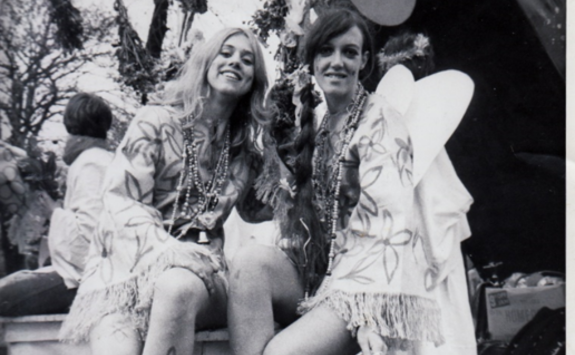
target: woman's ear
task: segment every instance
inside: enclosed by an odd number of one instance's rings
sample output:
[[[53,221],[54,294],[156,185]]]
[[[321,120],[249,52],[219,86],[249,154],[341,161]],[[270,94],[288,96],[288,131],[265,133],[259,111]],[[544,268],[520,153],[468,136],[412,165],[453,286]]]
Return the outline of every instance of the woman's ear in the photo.
[[[368,61],[369,57],[369,51],[367,51],[363,53],[362,58],[361,70],[363,70],[365,67]]]

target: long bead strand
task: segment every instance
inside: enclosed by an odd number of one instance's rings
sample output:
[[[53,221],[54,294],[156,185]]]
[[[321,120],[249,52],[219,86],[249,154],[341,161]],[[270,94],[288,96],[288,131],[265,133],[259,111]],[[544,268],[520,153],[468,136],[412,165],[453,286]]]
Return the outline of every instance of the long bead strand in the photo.
[[[339,198],[342,178],[343,176],[343,163],[349,147],[351,139],[357,127],[363,106],[367,97],[364,89],[360,85],[357,96],[353,104],[350,116],[343,129],[344,135],[344,141],[338,157],[338,162],[331,179],[329,191],[333,191],[333,195],[329,199],[332,204],[331,210],[327,217],[329,236],[330,242],[327,267],[326,276],[322,285],[326,288],[329,279],[331,278],[334,259],[335,257],[335,242],[337,235],[337,225],[339,214]],[[322,163],[321,155],[325,141],[325,135],[322,135],[320,144],[318,144],[319,152],[316,156],[314,167],[318,166]],[[321,125],[320,131],[324,131],[327,125],[327,114]],[[318,199],[316,194],[316,199],[327,204],[328,199],[326,195]],[[318,181],[314,181],[313,187],[321,187],[323,185]],[[316,174],[311,175],[317,178],[326,174]],[[323,211],[328,210],[327,206],[323,206]],[[317,192],[314,188],[314,194]],[[317,291],[321,293],[323,290]]]
[[[192,124],[191,128],[183,130],[184,142],[182,155],[184,166],[180,175],[176,189],[176,196],[172,212],[171,219],[166,223],[169,225],[168,231],[171,235],[178,213],[178,205],[182,191],[185,189],[184,201],[180,213],[180,217],[190,221],[183,230],[182,229],[176,238],[178,239],[186,235],[193,223],[201,213],[208,212],[213,212],[218,202],[222,187],[227,178],[229,167],[229,153],[231,144],[229,126],[226,131],[226,135],[223,148],[221,152],[213,175],[209,182],[205,184],[201,181],[197,148],[197,144],[194,138],[194,128]],[[198,190],[199,194],[197,205],[191,208],[190,203],[191,192],[194,186]]]

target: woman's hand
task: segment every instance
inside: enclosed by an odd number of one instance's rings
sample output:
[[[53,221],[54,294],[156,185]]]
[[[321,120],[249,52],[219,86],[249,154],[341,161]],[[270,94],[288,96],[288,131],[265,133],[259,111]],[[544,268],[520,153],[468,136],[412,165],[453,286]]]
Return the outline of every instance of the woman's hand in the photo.
[[[373,330],[373,328],[366,326],[362,326],[358,328],[357,337],[357,341],[360,346],[362,351],[361,355],[383,355],[387,354],[387,346],[381,336]]]

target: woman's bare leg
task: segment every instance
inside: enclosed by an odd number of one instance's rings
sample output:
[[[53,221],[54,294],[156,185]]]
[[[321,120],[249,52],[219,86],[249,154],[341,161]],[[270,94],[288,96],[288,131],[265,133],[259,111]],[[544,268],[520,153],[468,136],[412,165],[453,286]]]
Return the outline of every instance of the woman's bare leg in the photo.
[[[216,285],[216,293],[210,296],[203,281],[191,271],[181,268],[174,268],[163,273],[159,278],[156,284],[151,312],[148,332],[144,348],[143,355],[193,354],[196,325],[200,327],[207,326],[224,326],[226,319],[226,301],[225,290],[222,284]]]
[[[119,314],[111,314],[102,318],[92,329],[90,333],[90,346],[92,355],[106,355],[110,354],[125,355],[137,355],[141,353],[142,349],[142,342],[137,331],[129,321],[123,316]]]
[[[230,268],[228,314],[228,323],[230,334],[230,344],[235,355],[261,355],[266,345],[274,335],[274,320],[284,326],[291,323],[297,319],[296,310],[298,301],[303,297],[303,288],[295,267],[283,252],[275,247],[259,245],[252,245],[239,250],[235,256]]]
[[[346,324],[333,310],[326,306],[318,306],[307,313],[275,336],[268,344],[265,348],[264,355],[348,355],[357,354],[360,350],[359,346],[351,334],[346,328]]]

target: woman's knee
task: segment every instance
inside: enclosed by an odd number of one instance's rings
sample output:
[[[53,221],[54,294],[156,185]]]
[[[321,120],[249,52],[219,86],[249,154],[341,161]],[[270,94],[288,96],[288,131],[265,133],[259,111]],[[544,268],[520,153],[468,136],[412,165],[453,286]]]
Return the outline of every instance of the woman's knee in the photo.
[[[156,281],[154,295],[154,300],[161,299],[161,301],[182,306],[186,304],[196,304],[205,301],[208,296],[208,292],[204,283],[198,276],[189,270],[181,268],[172,268],[162,273]]]
[[[250,245],[238,250],[232,261],[230,266],[231,274],[231,281],[243,278],[246,276],[260,278],[264,276],[266,272],[270,271],[273,266],[277,263],[278,257],[283,257],[277,248],[264,245]]]
[[[139,334],[127,317],[119,314],[110,314],[103,317],[90,331],[90,347],[93,355],[101,355],[114,353],[120,355],[129,355],[141,353],[142,343]]]

